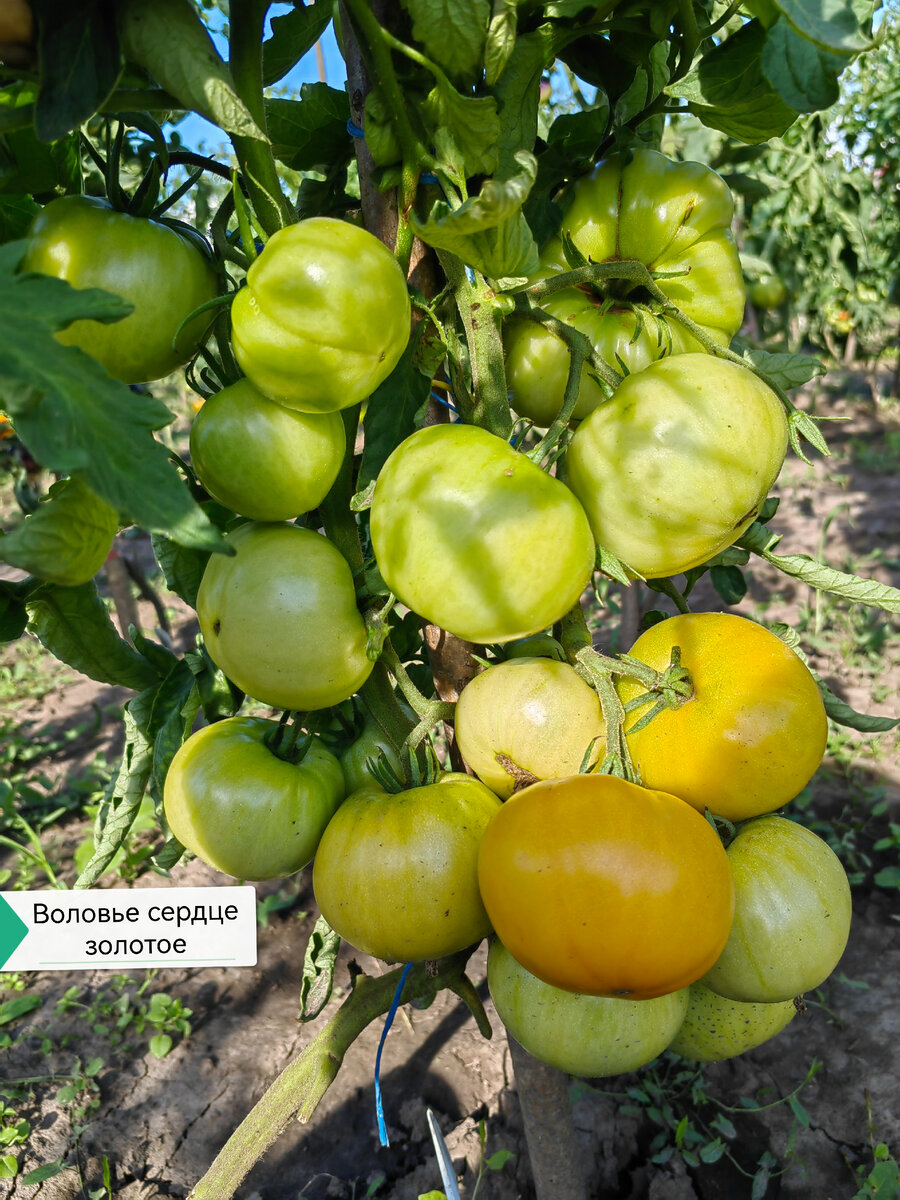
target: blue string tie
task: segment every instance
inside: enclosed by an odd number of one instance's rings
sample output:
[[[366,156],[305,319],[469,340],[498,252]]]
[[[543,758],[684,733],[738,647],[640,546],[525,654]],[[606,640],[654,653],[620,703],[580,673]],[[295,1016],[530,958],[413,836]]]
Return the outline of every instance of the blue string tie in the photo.
[[[401,1001],[401,997],[407,978],[414,964],[406,963],[394,994],[391,1006],[387,1014],[376,1056],[374,1081],[376,1114],[380,1144],[384,1147],[388,1147],[390,1143],[384,1116],[380,1072],[382,1054],[386,1039]]]

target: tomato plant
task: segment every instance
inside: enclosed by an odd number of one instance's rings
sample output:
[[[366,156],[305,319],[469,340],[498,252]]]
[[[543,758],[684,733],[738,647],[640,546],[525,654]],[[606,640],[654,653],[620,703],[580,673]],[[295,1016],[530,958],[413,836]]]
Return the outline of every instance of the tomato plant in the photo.
[[[372,670],[372,662],[367,658],[365,625],[356,605],[351,571],[338,550],[320,534],[291,525],[245,524],[229,535],[228,542],[234,556],[214,555],[205,568],[197,598],[197,615],[210,656],[241,689],[264,703],[290,710],[320,709],[340,702],[359,690]]]
[[[673,575],[699,565],[732,544],[753,521],[782,467],[788,436],[786,416],[777,395],[748,369],[707,355],[683,354],[656,362],[624,380],[610,401],[597,409],[577,428],[568,453],[568,483],[586,510],[596,541],[646,578]]]
[[[729,188],[715,172],[701,163],[672,161],[654,150],[638,149],[626,156],[614,155],[577,180],[563,202],[562,230],[583,258],[598,264],[634,261],[659,274],[658,285],[663,296],[671,299],[717,343],[726,346],[741,324],[744,308],[744,288],[738,255],[731,230],[734,208]],[[546,312],[585,334],[608,364],[634,374],[663,356],[703,350],[700,342],[683,326],[671,320],[638,281],[614,276],[600,284],[584,284],[556,292],[542,303]],[[568,349],[553,332],[530,321],[512,320],[504,330],[511,401],[516,411],[541,425],[548,426],[562,405],[569,364]],[[606,398],[602,389],[585,366],[573,418],[583,419]],[[556,237],[544,248],[538,279],[570,270],[561,236]]]
[[[575,992],[644,999],[675,991],[698,979],[718,957],[732,927],[733,891],[727,857],[715,832],[696,811],[676,797],[643,788],[611,776],[581,775],[532,785],[506,801],[487,829],[479,856],[479,879],[484,902],[496,933],[515,959],[546,983]]]
[[[286,406],[313,413],[340,410],[362,401],[388,376],[400,359],[409,337],[410,306],[404,277],[391,253],[364,228],[322,216],[291,225],[273,235],[247,273],[247,286],[236,295],[232,308],[234,350],[241,368],[262,393]]]
[[[593,568],[594,550],[586,517],[571,492],[500,438],[472,425],[433,425],[415,432],[394,451],[377,478],[371,514],[371,536],[377,563],[388,586],[414,611],[465,640],[502,643],[539,632],[560,618],[582,594]]]
[[[170,830],[187,849],[217,869],[243,880],[269,880],[292,874],[311,863],[323,831],[344,796],[344,782],[338,760],[314,739],[296,760],[279,758],[269,745],[280,731],[277,722],[253,717],[235,717],[212,724],[192,734],[176,753],[165,779],[164,811]]]
[[[723,952],[702,979],[712,990],[729,999],[753,1003],[777,1003],[818,987],[835,968],[846,946],[850,930],[851,896],[846,874],[836,854],[822,839],[802,826],[781,817],[764,815],[742,826],[726,851],[735,885],[735,921]]]
[[[741,821],[787,805],[807,784],[823,758],[828,725],[823,701],[815,680],[801,659],[775,635],[749,619],[724,613],[696,613],[668,618],[641,634],[629,653],[660,670],[668,664],[674,647],[680,647],[682,665],[690,671],[694,691],[691,700],[658,713],[641,729],[627,734],[632,757],[645,785],[674,793],[701,811],[707,809],[732,821]],[[633,701],[643,690],[636,680],[622,676],[617,687],[624,702]],[[626,731],[639,723],[647,707],[634,709],[626,719]]]
[[[336,812],[322,837],[314,866],[313,881],[317,904],[330,925],[358,949],[382,959],[407,962],[438,958],[480,941],[491,929],[479,892],[477,876],[478,847],[485,829],[501,803],[486,786],[466,775],[443,773],[437,783],[414,788],[392,795],[373,784],[350,795]]]
[[[509,798],[517,784],[533,782],[529,775],[540,779],[557,778],[577,774],[586,758],[597,764],[604,756],[604,724],[597,693],[566,663],[540,658],[525,657],[492,666],[466,684],[454,711],[456,736],[465,760],[479,778],[501,798]]]
[[[689,989],[685,988],[651,999],[637,1000],[579,994],[554,987],[529,973],[497,939],[492,939],[488,957],[488,981],[492,1000],[507,1030],[533,1055],[558,1069],[580,1077],[605,1077],[633,1071],[657,1056],[668,1046],[686,1016]]]
[[[74,345],[97,358],[111,375],[129,384],[154,380],[170,373],[193,355],[209,319],[202,315],[180,328],[191,312],[216,296],[219,282],[208,257],[194,243],[162,223],[116,211],[106,201],[88,196],[64,196],[49,203],[33,220],[21,269],[55,276],[78,288],[100,288],[125,298],[135,310],[122,320],[107,325],[96,321],[76,321],[56,336],[66,345]]]
[[[769,1003],[750,1003],[733,1000],[719,995],[703,983],[697,982],[690,987],[686,1014],[677,1032],[666,1048],[684,1057],[703,1062],[720,1061],[739,1055],[762,1044],[781,1032],[797,1013],[798,1009],[793,1000]]]
[[[338,474],[345,450],[344,425],[338,413],[305,413],[286,408],[263,396],[248,380],[240,380],[207,399],[194,421],[190,433],[191,461],[202,484],[216,500],[238,513],[256,521],[273,522],[286,521],[317,507],[326,496]]]
[[[54,483],[45,499],[30,515],[26,516],[19,528],[4,536],[0,545],[0,560],[61,586],[76,586],[87,582],[100,570],[108,555],[118,527],[116,511],[95,495],[76,477]]]
[[[389,737],[383,732],[375,721],[370,718],[365,723],[362,730],[340,756],[340,763],[344,778],[346,791],[348,795],[373,784],[373,776],[369,768],[383,759],[395,772],[400,772],[402,768],[397,752]]]

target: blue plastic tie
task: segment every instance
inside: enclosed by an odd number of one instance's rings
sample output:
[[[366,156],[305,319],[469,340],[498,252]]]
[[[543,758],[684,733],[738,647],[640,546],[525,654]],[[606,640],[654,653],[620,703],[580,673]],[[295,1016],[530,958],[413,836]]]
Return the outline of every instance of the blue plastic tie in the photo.
[[[449,400],[432,390],[430,394],[432,399],[446,407],[453,413],[458,414],[458,410]]]
[[[364,138],[364,130],[355,124],[352,119],[348,119],[346,126],[348,133],[355,138]]]
[[[408,962],[404,968],[397,986],[390,1009],[387,1014],[376,1056],[374,1081],[376,1114],[380,1143],[383,1148],[390,1145],[384,1116],[380,1074],[381,1058],[387,1035],[390,1029],[400,1004],[402,992],[413,964]]]

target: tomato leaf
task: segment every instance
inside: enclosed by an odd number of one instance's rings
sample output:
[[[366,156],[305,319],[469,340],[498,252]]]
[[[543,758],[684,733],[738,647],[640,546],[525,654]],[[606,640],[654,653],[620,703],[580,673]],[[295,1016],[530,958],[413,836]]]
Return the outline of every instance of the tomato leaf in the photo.
[[[837,724],[865,733],[877,733],[889,731],[900,726],[900,719],[859,713],[834,693],[817,674],[812,672],[821,693],[827,715]]]
[[[173,757],[190,733],[196,716],[200,708],[200,690],[190,666],[185,660],[179,660],[157,689],[153,701],[147,728],[148,735],[153,737],[153,759],[149,781],[150,793],[157,805],[162,803],[164,780]]]
[[[410,213],[410,223],[417,234],[428,244],[450,252],[489,278],[501,280],[507,277],[522,277],[535,273],[539,265],[537,246],[522,212],[521,208],[536,178],[537,165],[533,154],[522,152],[517,155],[519,173],[507,179],[486,179],[479,194],[453,210],[443,201],[436,201],[425,223]]]
[[[773,354],[760,350],[743,348],[742,357],[786,390],[801,386],[813,379],[826,373],[826,367],[822,362],[810,355],[804,354]]]
[[[814,112],[831,107],[839,97],[838,77],[849,61],[847,55],[834,54],[817,46],[796,32],[787,21],[778,21],[768,32],[762,55],[762,66],[765,76],[785,102],[800,113]]]
[[[563,29],[546,21],[535,32],[517,38],[512,52],[501,76],[492,90],[497,100],[502,133],[497,146],[498,163],[497,174],[504,178],[514,173],[517,167],[517,154],[522,151],[532,152],[537,138],[540,82],[544,68],[552,62],[558,50],[577,35],[577,31]]]
[[[308,940],[304,960],[300,993],[300,1021],[314,1020],[324,1008],[331,996],[336,959],[341,940],[324,918],[320,916]]]
[[[863,36],[852,5],[842,0],[832,0],[824,3],[820,0],[775,0],[775,6],[800,35],[821,47],[848,55],[864,50],[871,45],[871,40]]]
[[[461,182],[472,175],[491,174],[497,167],[497,145],[501,132],[496,100],[490,96],[476,98],[463,96],[446,81],[439,79],[434,89],[429,93],[419,111],[433,131],[433,141],[438,159],[449,166]]]
[[[779,136],[793,123],[798,114],[776,91],[763,72],[762,57],[767,34],[759,21],[754,20],[728,38],[700,60],[683,78],[665,88],[666,94],[687,100],[689,110],[705,124],[741,141],[752,143]]]
[[[288,167],[297,171],[320,170],[349,159],[352,154],[352,141],[347,131],[350,110],[346,93],[329,87],[323,83],[304,83],[300,89],[300,100],[270,99],[266,101],[267,126],[274,155]]]
[[[481,66],[487,30],[491,12],[490,0],[402,0],[413,21],[413,36],[425,49],[427,54],[452,76],[467,79],[473,76]]]
[[[115,86],[121,65],[113,3],[108,0],[38,0],[33,5],[37,24],[38,60],[41,81],[35,108],[35,131],[41,142],[52,142],[78,127],[96,112]]]
[[[263,44],[263,81],[265,86],[270,86],[287,74],[314,45],[325,31],[331,19],[331,13],[327,4],[316,4],[296,7],[285,15],[273,17],[271,22],[272,34]]]
[[[143,68],[187,109],[194,110],[230,134],[266,141],[266,136],[256,123],[235,89],[229,69],[220,56],[194,5],[183,0],[155,0],[151,5],[139,0],[118,0],[117,6],[122,46],[127,58]]]
[[[29,630],[56,657],[81,673],[99,682],[137,689],[144,688],[158,680],[158,673],[151,664],[118,635],[94,583],[90,582],[76,587],[63,587],[47,583],[35,591],[25,600],[29,616]]]
[[[117,776],[101,806],[101,830],[95,841],[94,852],[74,884],[77,889],[91,887],[108,867],[123,844],[139,811],[152,767],[153,757],[153,745],[144,732],[158,688],[150,688],[136,695],[125,707],[125,743]]]
[[[28,618],[28,612],[23,600],[12,589],[9,583],[3,581],[0,585],[0,643],[16,640],[24,632]]]
[[[866,579],[834,569],[806,555],[780,556],[765,549],[761,551],[745,541],[757,523],[738,542],[744,544],[787,575],[821,591],[894,614],[900,613],[900,590],[876,580]],[[771,537],[769,531],[765,530],[766,537]]]
[[[80,477],[96,495],[145,529],[167,533],[178,542],[210,550],[222,547],[221,537],[192,499],[170,464],[168,450],[153,438],[153,431],[170,423],[174,416],[160,401],[136,393],[110,377],[94,359],[76,348],[60,345],[52,335],[82,317],[110,323],[130,313],[131,304],[98,289],[77,290],[50,276],[12,274],[21,256],[21,243],[11,243],[0,249],[0,320],[5,334],[0,348],[0,405],[14,420],[17,432],[44,469]]]
[[[197,594],[204,570],[210,556],[208,552],[194,548],[182,546],[171,539],[160,534],[152,534],[151,541],[153,551],[165,578],[167,587],[192,607],[196,608]]]
[[[495,0],[487,33],[484,58],[485,74],[485,85],[491,88],[501,76],[514,50],[517,28],[518,0]]]

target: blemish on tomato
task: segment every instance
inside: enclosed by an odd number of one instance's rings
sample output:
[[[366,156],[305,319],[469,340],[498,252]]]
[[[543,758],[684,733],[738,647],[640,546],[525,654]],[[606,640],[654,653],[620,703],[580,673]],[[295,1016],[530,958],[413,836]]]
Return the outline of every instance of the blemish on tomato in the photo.
[[[213,630],[214,634],[218,636],[220,632],[221,626],[221,622],[217,619],[213,625]]]

